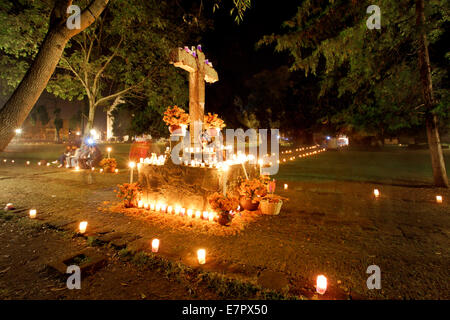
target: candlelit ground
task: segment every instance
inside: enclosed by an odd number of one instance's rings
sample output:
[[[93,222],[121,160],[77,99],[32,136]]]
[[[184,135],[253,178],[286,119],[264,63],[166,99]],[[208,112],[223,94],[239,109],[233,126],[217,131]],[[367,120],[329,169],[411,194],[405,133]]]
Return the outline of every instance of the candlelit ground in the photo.
[[[186,265],[197,267],[195,256],[196,250],[201,247],[207,250],[207,263],[202,269],[212,271],[222,271],[229,275],[254,282],[266,287],[280,290],[284,287],[290,293],[313,298],[315,277],[322,273],[328,277],[330,289],[324,298],[388,298],[449,299],[450,257],[449,245],[450,219],[450,191],[431,187],[431,170],[427,151],[390,150],[379,152],[327,152],[317,156],[292,162],[281,167],[278,177],[277,192],[290,198],[279,216],[261,216],[236,235],[220,236],[174,225],[157,223],[151,219],[137,219],[119,212],[105,212],[116,200],[113,191],[116,185],[127,180],[129,173],[124,171],[116,175],[95,173],[88,179],[90,172],[77,172],[61,169],[23,165],[29,156],[25,155],[14,163],[0,163],[0,203],[12,202],[20,208],[36,208],[41,219],[34,223],[45,223],[75,232],[77,222],[84,220],[89,222],[90,241],[114,234],[118,237],[114,242],[126,246],[128,251],[149,249],[151,239],[158,238],[162,241],[159,255],[173,261],[180,261]],[[45,260],[79,245],[80,238],[64,239],[43,230],[33,233],[39,242],[31,242],[26,233],[21,236],[20,227],[28,218],[6,220],[8,215],[2,214],[1,242],[8,245],[6,254],[3,249],[0,264],[0,280],[1,298],[14,297],[14,292],[28,292],[23,288],[35,286],[35,282],[45,284],[47,275],[39,272]],[[114,272],[107,268],[93,275],[83,294],[88,298],[87,292],[108,290],[113,286],[123,289]],[[366,286],[366,268],[373,263],[381,267],[382,290],[368,290]],[[63,282],[56,286],[49,282],[50,294],[39,296],[39,291],[22,297],[75,298],[77,294],[64,290],[51,292],[51,288],[63,288]],[[153,275],[142,274],[141,278],[137,272],[129,274],[130,287],[135,286],[134,278],[150,280]],[[13,159],[16,154],[10,151],[0,154],[0,159]],[[372,192],[375,187],[381,191],[380,199],[373,199]],[[130,298],[139,298],[137,289],[129,288]],[[440,193],[444,198],[444,204],[437,204],[434,197]],[[109,286],[96,286],[102,278],[111,282]],[[280,190],[283,183],[289,183],[288,191]],[[445,150],[446,160],[450,164],[450,152]],[[203,298],[214,297],[212,293],[205,292]],[[183,291],[174,291],[173,299]],[[119,269],[123,265],[111,263]],[[101,251],[110,252],[102,246]]]

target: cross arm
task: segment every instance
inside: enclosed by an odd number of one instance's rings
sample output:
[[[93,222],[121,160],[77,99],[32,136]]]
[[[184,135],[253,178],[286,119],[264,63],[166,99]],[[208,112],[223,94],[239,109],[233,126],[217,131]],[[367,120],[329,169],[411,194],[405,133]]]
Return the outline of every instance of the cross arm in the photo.
[[[209,83],[213,83],[219,80],[218,75],[215,69],[205,63],[204,59],[200,59],[196,58],[192,55],[181,48],[177,48],[172,51],[170,55],[170,62],[175,66],[183,69],[191,73],[197,71],[199,67],[197,63],[203,63],[204,65],[205,78],[204,80]]]

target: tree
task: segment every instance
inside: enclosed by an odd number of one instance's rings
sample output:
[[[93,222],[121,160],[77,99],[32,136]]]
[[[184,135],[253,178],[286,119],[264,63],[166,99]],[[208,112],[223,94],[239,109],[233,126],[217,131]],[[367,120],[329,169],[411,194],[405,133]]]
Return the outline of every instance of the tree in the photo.
[[[46,89],[62,98],[71,99],[75,97],[79,99],[86,97],[89,104],[89,114],[86,130],[87,134],[92,128],[96,109],[100,106],[107,108],[118,98],[125,99],[139,97],[146,100],[157,90],[159,94],[166,94],[173,95],[180,91],[176,86],[185,85],[184,77],[178,73],[169,63],[169,53],[174,46],[180,46],[186,42],[190,33],[197,34],[189,26],[177,23],[177,17],[182,15],[168,3],[154,0],[143,2],[139,0],[117,0],[112,3],[89,29],[73,38],[69,43],[70,49],[65,52],[59,65],[60,70],[56,72]],[[168,88],[167,92],[162,92],[158,87],[164,87]],[[161,84],[169,82],[169,86]]]
[[[37,117],[43,126],[45,126],[49,123],[50,119],[47,109],[45,105],[39,105],[37,108]]]
[[[37,54],[18,86],[0,111],[0,151],[4,150],[13,137],[15,128],[21,126],[39,97],[47,85],[49,80],[56,68],[59,62],[63,52],[69,40],[89,27],[101,14],[108,4],[110,0],[91,0],[81,13],[80,17],[81,25],[79,29],[69,29],[66,24],[68,17],[67,11],[74,1],[71,0],[42,0],[43,8],[47,5],[52,5],[48,30],[44,39],[40,46]],[[243,12],[250,6],[250,0],[237,0],[232,2],[237,10],[238,15],[241,19]],[[7,32],[7,37],[10,42],[16,41],[12,32]],[[33,26],[29,24],[29,30],[33,30]],[[34,1],[29,0],[28,3],[33,3]],[[21,4],[28,0],[22,0]],[[220,0],[216,0],[216,3],[220,3]],[[36,41],[30,42],[35,45]]]
[[[55,117],[54,120],[54,124],[56,132],[56,134],[55,138],[57,142],[60,142],[60,130],[62,129],[63,125],[63,121],[60,116],[61,112],[61,109],[59,108],[55,108],[53,112]]]
[[[320,79],[319,101],[328,96],[350,102],[337,109],[330,109],[324,120],[359,130],[367,130],[380,133],[388,132],[392,133],[427,123],[429,142],[435,185],[440,186],[448,186],[437,130],[438,118],[449,119],[448,98],[448,90],[445,90],[445,82],[448,77],[448,71],[445,67],[449,60],[437,42],[444,36],[448,22],[448,2],[439,0],[429,0],[423,14],[429,17],[426,25],[416,23],[417,6],[411,6],[411,1],[378,1],[382,14],[381,30],[369,30],[366,25],[367,15],[366,10],[370,3],[366,1],[320,1],[304,1],[299,7],[297,14],[283,25],[286,30],[283,34],[266,36],[259,44],[275,44],[276,51],[288,51],[294,60],[290,70],[304,70],[306,75],[314,75]],[[437,46],[435,53],[436,61],[433,74],[428,73],[429,79],[425,82],[421,65],[430,68],[429,61],[418,65],[417,57],[423,57],[428,45],[423,41],[424,35],[430,37],[432,45]],[[435,103],[427,102],[422,89],[433,82],[431,78],[436,82],[439,93]],[[436,122],[431,121],[432,117],[436,117]]]
[[[21,126],[45,88],[59,61],[66,45],[70,39],[90,26],[103,11],[110,0],[93,0],[82,12],[80,16],[81,25],[79,29],[69,29],[66,24],[68,16],[67,11],[68,7],[72,4],[73,0],[55,0],[53,8],[50,17],[49,28],[45,37],[33,62],[18,86],[0,111],[0,151],[3,151],[14,136],[14,129]]]

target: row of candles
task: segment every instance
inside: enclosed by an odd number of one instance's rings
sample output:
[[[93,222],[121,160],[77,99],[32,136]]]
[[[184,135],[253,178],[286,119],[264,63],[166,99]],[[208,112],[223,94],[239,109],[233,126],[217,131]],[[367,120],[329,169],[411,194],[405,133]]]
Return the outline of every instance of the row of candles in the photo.
[[[321,294],[325,294],[327,287],[327,278],[323,275],[319,275],[316,280],[316,289],[317,293]],[[197,249],[197,260],[200,265],[204,265],[206,262],[206,249]],[[151,248],[153,253],[158,253],[160,245],[160,240],[156,238],[151,241]],[[80,221],[78,228],[78,232],[81,234],[85,234],[87,230],[88,222],[86,221]],[[37,214],[36,209],[30,209],[30,218],[35,219]]]
[[[301,154],[300,154],[296,156],[295,155],[288,158],[283,158],[281,161],[282,162],[284,163],[288,161],[292,161],[297,159],[298,158],[305,158],[311,156],[316,155],[320,153],[324,152],[327,150],[324,148],[317,150]],[[279,159],[278,163],[280,163],[280,161]]]
[[[217,220],[217,214],[214,212],[203,211],[203,212],[199,210],[187,209],[183,207],[179,206],[174,206],[158,203],[147,203],[142,200],[138,200],[138,208],[157,212],[164,213],[172,214],[182,216],[186,216],[189,218],[195,218],[209,221],[211,222]]]
[[[381,196],[380,190],[378,189],[374,189],[373,192],[374,197],[377,199]],[[443,203],[443,196],[441,195],[436,195],[435,200],[436,198],[436,203],[441,204]]]

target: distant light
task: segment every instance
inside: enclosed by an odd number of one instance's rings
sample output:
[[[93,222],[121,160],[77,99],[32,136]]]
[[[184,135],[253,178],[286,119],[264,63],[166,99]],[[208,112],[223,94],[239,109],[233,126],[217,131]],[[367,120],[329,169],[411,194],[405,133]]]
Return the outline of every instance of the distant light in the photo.
[[[76,133],[77,136],[80,136],[81,134],[78,130]]]
[[[443,201],[443,197],[441,195],[437,195],[436,198],[436,202],[438,203],[442,203]]]
[[[15,133],[17,134],[21,134],[22,133],[22,129],[21,128],[17,128],[16,130],[15,128]]]
[[[329,140],[332,138],[329,136],[327,136],[326,139]]]
[[[90,137],[87,141],[88,144],[90,145],[94,144],[94,140],[91,138]]]
[[[129,167],[131,168],[135,168],[136,164],[136,163],[132,161],[133,162],[129,162]]]
[[[373,191],[375,197],[378,198],[380,195],[380,193],[378,189],[374,189],[374,193]]]

